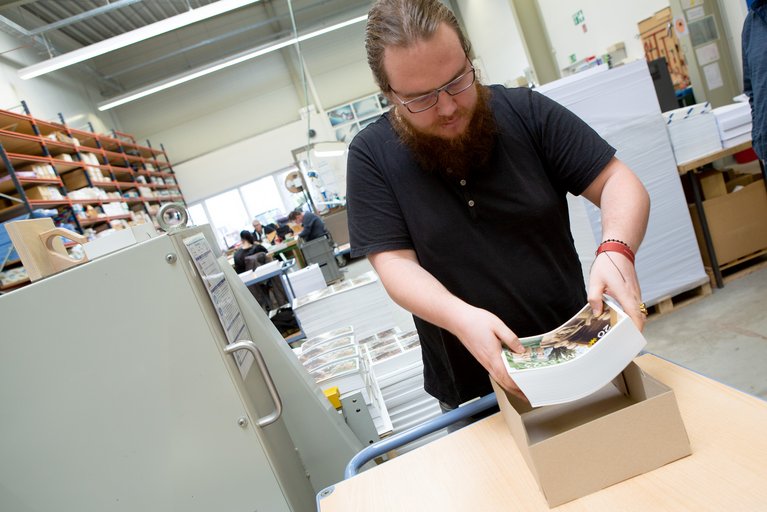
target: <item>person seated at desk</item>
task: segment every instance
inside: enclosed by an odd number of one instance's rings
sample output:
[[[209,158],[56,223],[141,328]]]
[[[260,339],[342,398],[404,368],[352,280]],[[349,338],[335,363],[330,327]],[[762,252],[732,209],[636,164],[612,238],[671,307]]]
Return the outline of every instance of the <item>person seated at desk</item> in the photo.
[[[255,243],[252,233],[246,230],[240,232],[241,242],[240,248],[236,251],[233,257],[234,263],[234,271],[240,274],[248,270],[245,259],[247,257],[259,253],[266,253],[267,249],[261,245]]]
[[[266,235],[264,231],[264,228],[261,223],[259,219],[254,219],[252,222],[253,229],[252,234],[255,242],[262,243]]]
[[[283,284],[279,276],[274,276],[267,280],[248,287],[265,312],[278,309],[282,306],[290,302],[287,295]],[[259,252],[252,255],[245,257],[245,261],[247,270],[255,270],[262,265],[269,263],[273,261],[273,255],[263,252]]]
[[[293,237],[293,232],[292,228],[288,225],[289,217],[280,217],[277,221],[278,225],[276,229],[277,235],[283,242],[288,238]]]
[[[263,227],[266,241],[272,244],[277,244],[281,242],[281,240],[278,240],[277,233],[276,231],[277,227],[275,223],[270,223]]]
[[[241,274],[247,271],[252,271],[264,264],[272,261],[272,257],[262,245],[255,243],[252,233],[246,230],[240,232],[241,244],[233,256],[235,273]],[[268,280],[251,285],[247,287],[262,309],[267,312],[289,302],[281,281],[278,277],[273,277]]]
[[[320,217],[310,212],[296,211],[292,211],[288,218],[290,221],[302,225],[303,229],[298,235],[302,239],[307,242],[318,238],[327,236],[328,233],[323,222]]]

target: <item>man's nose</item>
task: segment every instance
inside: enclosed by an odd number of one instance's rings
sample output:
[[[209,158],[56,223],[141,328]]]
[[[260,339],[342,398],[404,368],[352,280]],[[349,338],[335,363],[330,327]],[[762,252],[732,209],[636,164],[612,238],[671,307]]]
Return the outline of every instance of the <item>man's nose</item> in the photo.
[[[440,91],[438,94],[438,101],[436,107],[440,116],[448,117],[452,115],[457,108],[457,104],[454,97],[444,91]]]

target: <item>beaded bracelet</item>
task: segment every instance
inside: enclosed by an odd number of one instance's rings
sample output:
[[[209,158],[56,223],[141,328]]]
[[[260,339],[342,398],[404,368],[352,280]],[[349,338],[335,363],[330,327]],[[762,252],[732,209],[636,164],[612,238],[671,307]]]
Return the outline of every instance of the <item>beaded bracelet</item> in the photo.
[[[595,254],[598,255],[603,252],[617,252],[624,255],[633,265],[635,261],[635,254],[628,244],[619,240],[609,239],[601,243],[598,247]]]
[[[609,242],[615,242],[623,245],[630,250],[632,250],[632,254],[633,252],[633,251],[630,246],[630,245],[623,241],[618,239],[607,239],[602,242],[602,243]]]

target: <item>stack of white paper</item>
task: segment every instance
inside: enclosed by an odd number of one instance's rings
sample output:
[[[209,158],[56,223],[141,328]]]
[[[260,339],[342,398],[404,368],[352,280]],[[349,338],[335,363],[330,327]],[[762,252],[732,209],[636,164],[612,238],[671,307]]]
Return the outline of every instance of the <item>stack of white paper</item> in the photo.
[[[712,111],[717,121],[722,145],[726,149],[751,140],[752,121],[750,104],[741,102],[716,108]]]
[[[312,292],[323,290],[327,287],[321,270],[317,264],[313,264],[298,271],[288,273],[286,276],[289,280],[294,294],[294,298],[298,298],[303,297]]]
[[[388,297],[375,272],[371,271],[353,279],[349,279],[296,299],[293,304],[293,308],[303,331],[308,338],[345,326],[352,325],[357,338],[364,338],[395,324]]]
[[[545,85],[537,90],[562,104],[581,118],[617,149],[617,157],[634,171],[647,189],[651,199],[650,219],[643,243],[637,255],[636,266],[644,302],[651,306],[663,299],[691,289],[708,281],[702,262],[672,149],[647,65],[643,60],[609,70],[601,70],[575,75]],[[601,211],[583,198],[568,195],[571,227],[586,281],[597,245],[601,240]]]
[[[712,113],[711,105],[706,102],[663,113],[677,164],[680,165],[697,159],[723,149],[716,118]]]
[[[441,411],[438,401],[424,390],[423,365],[418,335],[416,331],[400,333],[395,329],[389,329],[358,340],[359,345],[367,355],[368,363],[375,381],[379,387],[392,425],[392,432],[396,434],[426,422],[440,415]],[[447,431],[441,430],[398,449],[399,454],[404,453],[444,435]]]
[[[356,342],[350,325],[307,339],[296,352],[298,359],[321,388],[325,389],[337,386],[342,399],[347,396],[361,393],[366,404],[379,436],[391,434],[392,425],[379,387],[370,371],[364,351]]]
[[[585,397],[604,387],[621,372],[646,345],[646,341],[625,313],[612,301],[605,299],[605,306],[601,315],[596,316],[587,304],[575,316],[553,331],[519,340],[526,349],[524,353],[516,354],[504,348],[502,359],[509,374],[526,396],[533,407],[565,403]]]

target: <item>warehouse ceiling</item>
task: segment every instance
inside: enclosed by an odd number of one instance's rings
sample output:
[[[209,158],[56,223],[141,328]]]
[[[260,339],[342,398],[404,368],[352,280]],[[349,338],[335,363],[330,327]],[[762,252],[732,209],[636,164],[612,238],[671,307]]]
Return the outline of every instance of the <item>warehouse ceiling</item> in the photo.
[[[259,0],[239,8],[110,52],[74,65],[70,69],[81,73],[107,97],[148,86],[249,50],[259,48],[294,35],[292,17],[299,35],[365,14],[371,5],[371,0]],[[0,29],[22,40],[24,45],[34,48],[39,54],[41,61],[109,39],[210,4],[216,4],[214,0],[0,0]]]

